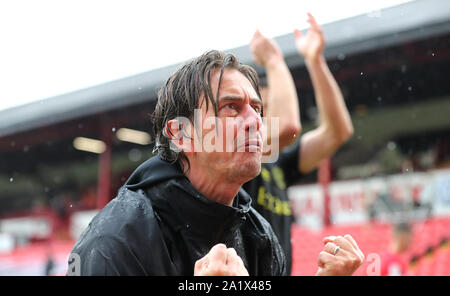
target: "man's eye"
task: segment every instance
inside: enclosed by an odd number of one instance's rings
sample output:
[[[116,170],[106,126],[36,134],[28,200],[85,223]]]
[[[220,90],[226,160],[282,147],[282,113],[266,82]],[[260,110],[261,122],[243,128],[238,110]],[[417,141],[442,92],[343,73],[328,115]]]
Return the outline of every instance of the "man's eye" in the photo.
[[[261,106],[256,105],[252,107],[254,108],[253,109],[259,114],[261,114],[262,110]]]
[[[238,108],[235,104],[227,104],[225,107],[235,110],[239,109]]]

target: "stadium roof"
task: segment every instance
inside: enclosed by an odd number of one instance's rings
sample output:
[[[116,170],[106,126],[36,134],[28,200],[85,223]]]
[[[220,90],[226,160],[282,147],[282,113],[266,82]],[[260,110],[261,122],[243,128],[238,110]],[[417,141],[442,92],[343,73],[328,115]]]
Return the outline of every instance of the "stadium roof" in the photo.
[[[179,63],[96,86],[16,107],[0,111],[0,138],[17,133],[82,117],[141,103],[155,99],[157,90],[167,78],[171,74],[181,65]],[[418,0],[368,14],[361,15],[323,25],[323,29],[327,42],[325,56],[330,59],[336,58],[340,55],[347,55],[372,50],[440,34],[450,31],[450,1],[444,0]],[[290,68],[301,66],[303,62],[296,51],[292,33],[275,38],[282,50]],[[253,65],[248,45],[224,51],[237,55],[243,63]],[[256,67],[261,74],[263,69]]]

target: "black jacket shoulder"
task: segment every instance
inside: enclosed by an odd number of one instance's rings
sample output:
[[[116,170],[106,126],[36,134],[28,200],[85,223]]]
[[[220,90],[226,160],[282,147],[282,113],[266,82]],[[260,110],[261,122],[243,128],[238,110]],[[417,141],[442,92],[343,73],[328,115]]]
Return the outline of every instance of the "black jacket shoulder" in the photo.
[[[173,265],[167,264],[170,260],[157,220],[150,201],[144,194],[122,187],[119,191],[118,196],[96,215],[76,243],[72,251],[80,257],[80,275],[169,275],[177,273]],[[154,269],[149,270],[153,265]]]
[[[70,255],[79,258],[79,266],[69,264],[68,274],[93,275],[192,275],[195,262],[207,254],[215,244],[222,243],[235,248],[244,261],[248,270],[251,275],[284,275],[286,271],[286,264],[283,251],[269,223],[255,210],[251,207],[251,199],[243,189],[236,195],[234,206],[227,206],[210,200],[195,189],[176,165],[167,162],[156,156],[141,164],[119,191],[117,197],[111,201],[96,215],[77,241]],[[80,272],[72,270],[75,266]]]

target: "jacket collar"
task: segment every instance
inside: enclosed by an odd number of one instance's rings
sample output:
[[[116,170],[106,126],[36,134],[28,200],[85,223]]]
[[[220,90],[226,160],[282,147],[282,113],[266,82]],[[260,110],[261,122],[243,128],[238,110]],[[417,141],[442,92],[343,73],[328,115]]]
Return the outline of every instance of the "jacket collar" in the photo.
[[[215,243],[220,242],[225,242],[246,219],[246,217],[250,210],[251,199],[245,191],[241,189],[236,196],[232,206],[227,206],[216,202],[209,199],[198,191],[181,171],[178,165],[169,163],[157,156],[151,159],[139,167],[132,175],[127,182],[127,188],[132,190],[143,189],[147,191],[147,196],[152,200],[152,205],[163,220],[169,223],[176,230],[185,232],[199,240],[207,240]]]
[[[249,196],[242,190],[236,196],[232,206],[227,206],[208,199],[192,186],[186,177],[182,179],[175,179],[156,187],[162,190],[161,194],[155,194],[155,190],[150,190],[148,195],[152,201],[152,205],[163,220],[169,223],[174,230],[183,232],[199,241],[206,241],[212,243],[226,242],[230,240],[239,226],[247,219],[246,217],[249,212],[251,200]]]
[[[167,180],[175,178],[184,177],[184,175],[181,170],[177,163],[170,163],[162,159],[160,154],[157,155],[149,159],[140,165],[131,175],[126,182],[124,186],[128,189],[135,191],[135,190],[144,188],[161,182]]]

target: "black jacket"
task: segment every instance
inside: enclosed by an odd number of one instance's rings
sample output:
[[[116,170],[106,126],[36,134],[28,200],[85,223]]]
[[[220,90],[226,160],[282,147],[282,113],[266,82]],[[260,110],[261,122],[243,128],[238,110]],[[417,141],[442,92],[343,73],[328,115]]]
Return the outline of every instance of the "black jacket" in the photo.
[[[72,252],[80,257],[80,275],[193,275],[195,261],[207,254],[216,243],[223,243],[228,247],[233,247],[242,259],[250,275],[286,275],[285,257],[281,247],[268,222],[250,206],[251,200],[245,191],[240,190],[232,207],[223,205],[209,200],[193,187],[177,165],[162,160],[159,155],[150,159],[139,166],[120,190],[117,197],[110,202],[93,219],[74,246]]]
[[[269,222],[281,245],[285,253],[287,270],[290,275],[292,267],[291,225],[295,220],[288,195],[287,188],[298,182],[302,175],[298,169],[299,159],[299,152],[301,148],[301,139],[298,139],[295,143],[284,149],[280,153],[277,161],[273,163],[266,163],[262,164],[261,174],[244,184],[242,187],[249,195],[252,199],[252,206]]]

